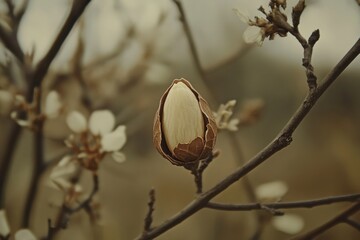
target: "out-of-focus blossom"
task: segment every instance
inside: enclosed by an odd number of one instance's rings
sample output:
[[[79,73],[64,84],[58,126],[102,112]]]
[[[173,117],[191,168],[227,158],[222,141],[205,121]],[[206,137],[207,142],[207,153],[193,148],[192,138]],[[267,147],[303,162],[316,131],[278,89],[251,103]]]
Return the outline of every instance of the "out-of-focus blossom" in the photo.
[[[47,118],[50,119],[58,117],[61,112],[63,106],[62,105],[59,94],[55,91],[51,91],[46,97],[42,113],[38,114],[37,109],[39,103],[36,100],[36,96],[32,103],[28,103],[23,95],[19,94],[15,96],[15,106],[16,110],[12,111],[10,115],[13,120],[18,124],[23,127],[27,127],[31,129],[34,129],[36,125],[35,122],[38,121],[42,121]],[[35,95],[39,94],[38,91],[35,91],[34,94]]]
[[[225,129],[231,131],[237,131],[238,129],[239,119],[235,118],[231,118],[233,114],[233,109],[236,104],[236,100],[230,100],[225,104],[221,104],[216,112],[213,113],[215,118],[216,126],[217,124],[218,129]]]
[[[255,43],[259,46],[261,46],[265,38],[264,32],[263,32],[262,28],[260,28],[256,26],[251,26],[250,23],[250,19],[247,15],[247,14],[243,12],[236,8],[233,8],[234,11],[240,19],[243,22],[249,25],[245,31],[244,30],[243,37],[244,41],[249,44]]]
[[[276,216],[272,218],[272,222],[271,222],[275,229],[276,229],[280,231],[291,235],[299,233],[304,227],[304,220],[300,216],[292,214],[285,214],[287,215],[280,216]]]
[[[273,201],[277,201],[283,197],[287,192],[288,191],[288,187],[285,182],[281,181],[273,181],[271,182],[265,183],[256,187],[255,192],[258,199],[264,201],[264,200]]]
[[[62,108],[62,103],[61,103],[59,94],[55,91],[50,91],[52,92],[49,92],[46,98],[45,103],[44,110],[44,114],[49,118],[55,118],[59,115]]]
[[[90,116],[88,123],[86,119],[80,112],[74,111],[69,114],[66,121],[68,126],[74,133],[69,136],[65,141],[66,146],[72,149],[73,153],[70,157],[71,160],[76,160],[84,167],[93,171],[97,170],[99,162],[105,157],[107,153],[110,153],[116,162],[121,162],[125,161],[125,155],[120,151],[126,142],[125,126],[121,125],[115,128],[115,117],[111,111],[107,110],[96,110]],[[64,158],[68,159],[69,155]]]
[[[67,115],[66,122],[71,131],[72,131],[75,133],[81,133],[86,131],[87,127],[87,122],[85,118],[81,113],[77,111],[74,111]]]
[[[17,231],[14,236],[15,240],[37,240],[37,239],[33,233],[28,229],[21,229]]]
[[[245,125],[249,125],[255,123],[260,117],[265,105],[263,100],[261,99],[256,98],[254,99],[250,99],[243,102],[241,111],[239,115],[239,125],[243,126]]]
[[[11,92],[6,90],[1,90],[0,88],[0,115],[8,115],[11,110],[14,104],[14,96]]]
[[[65,192],[67,192],[72,186],[73,185],[70,180],[76,173],[78,169],[78,166],[76,162],[71,161],[71,157],[69,156],[65,156],[52,170],[51,175],[50,173],[51,186],[55,186],[56,188],[61,190]]]
[[[8,236],[10,233],[10,228],[7,220],[6,213],[4,209],[1,209],[0,212],[0,236],[4,237],[4,238]]]

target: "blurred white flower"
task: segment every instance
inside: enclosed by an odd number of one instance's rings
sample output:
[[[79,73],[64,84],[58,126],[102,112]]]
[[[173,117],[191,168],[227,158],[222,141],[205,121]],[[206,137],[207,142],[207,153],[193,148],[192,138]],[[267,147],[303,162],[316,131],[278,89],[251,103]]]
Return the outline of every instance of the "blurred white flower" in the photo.
[[[85,118],[80,112],[76,111],[73,111],[67,116],[66,121],[67,124],[70,129],[71,130],[76,133],[80,133],[86,131],[87,127],[87,122]]]
[[[23,95],[17,94],[14,99],[15,110],[10,113],[11,118],[18,124],[23,127],[27,127],[33,130],[36,130],[36,126],[35,121],[43,121],[47,118],[50,119],[58,117],[62,109],[62,105],[59,94],[55,91],[50,91],[45,100],[43,109],[42,113],[39,114],[37,110],[38,103],[37,99],[38,98],[34,97],[34,101],[30,103],[26,101],[25,97]],[[40,94],[38,89],[35,89],[34,94],[36,96]]]
[[[111,132],[115,125],[115,116],[108,110],[97,110],[99,111],[94,111],[91,115],[89,121],[89,127],[91,132],[95,135],[99,135],[103,136]]]
[[[14,98],[13,94],[9,91],[3,90],[0,89],[0,113],[1,115],[5,115],[9,113],[10,112],[12,107],[14,104]]]
[[[62,108],[62,103],[61,103],[59,94],[55,91],[52,91],[48,93],[48,94],[45,101],[44,114],[49,118],[55,118],[59,115]]]
[[[0,212],[0,236],[5,237],[7,237],[10,233],[10,228],[7,220],[6,213],[4,209],[1,209]]]
[[[114,129],[115,125],[115,117],[111,111],[107,110],[98,110],[91,113],[88,124],[85,117],[81,113],[74,111],[69,114],[67,118],[67,123],[69,127],[75,134],[70,135],[65,141],[66,146],[72,149],[74,154],[71,158],[77,160],[86,168],[92,170],[96,170],[100,161],[102,160],[107,153],[111,153],[113,159],[117,162],[121,162],[125,161],[125,155],[120,151],[126,142],[126,134],[125,132],[126,128],[123,124]]]
[[[33,233],[28,229],[22,229],[18,230],[15,234],[15,237],[14,235],[15,240],[37,240],[37,239]]]
[[[245,42],[245,43],[250,44],[255,43],[259,46],[261,46],[264,40],[264,33],[262,29],[256,26],[252,26],[248,24],[250,24],[250,19],[248,16],[244,11],[240,11],[239,9],[235,8],[233,9],[241,21],[249,25],[243,34],[243,38]]]
[[[272,218],[272,224],[274,227],[275,228],[280,231],[291,235],[299,233],[304,227],[304,220],[299,216],[292,214],[285,214],[287,215],[280,216],[276,216]]]
[[[114,131],[103,136],[101,140],[102,149],[107,152],[111,152],[118,151],[123,147],[126,142],[126,136],[125,132],[126,128],[124,125],[119,125]]]
[[[237,131],[238,129],[239,119],[235,118],[231,118],[233,114],[233,109],[236,104],[236,100],[230,100],[225,104],[221,104],[216,112],[213,113],[215,118],[216,126],[217,124],[218,129],[225,129],[231,131]]]
[[[266,183],[265,183],[258,186],[255,190],[256,195],[259,200],[261,200],[276,201],[280,199],[287,193],[288,189],[288,187],[285,182],[281,181],[274,181]]]

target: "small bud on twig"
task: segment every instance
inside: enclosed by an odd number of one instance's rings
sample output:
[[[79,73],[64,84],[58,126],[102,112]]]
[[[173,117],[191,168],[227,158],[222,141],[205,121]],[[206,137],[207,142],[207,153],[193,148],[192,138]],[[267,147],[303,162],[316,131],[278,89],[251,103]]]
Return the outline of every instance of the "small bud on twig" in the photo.
[[[318,28],[317,30],[313,31],[311,35],[308,40],[308,42],[311,47],[313,47],[318,40],[319,40],[320,36],[320,33]]]

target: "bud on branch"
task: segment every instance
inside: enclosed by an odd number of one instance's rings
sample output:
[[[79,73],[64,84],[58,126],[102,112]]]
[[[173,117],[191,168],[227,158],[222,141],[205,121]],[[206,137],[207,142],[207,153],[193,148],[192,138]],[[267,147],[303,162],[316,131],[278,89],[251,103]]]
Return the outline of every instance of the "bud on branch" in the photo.
[[[212,150],[215,144],[217,133],[216,124],[212,112],[209,107],[208,104],[192,86],[186,79],[175,79],[169,88],[165,92],[160,100],[160,104],[155,116],[153,132],[153,142],[159,153],[167,159],[173,164],[185,167],[200,162],[198,161],[208,157],[212,154]]]

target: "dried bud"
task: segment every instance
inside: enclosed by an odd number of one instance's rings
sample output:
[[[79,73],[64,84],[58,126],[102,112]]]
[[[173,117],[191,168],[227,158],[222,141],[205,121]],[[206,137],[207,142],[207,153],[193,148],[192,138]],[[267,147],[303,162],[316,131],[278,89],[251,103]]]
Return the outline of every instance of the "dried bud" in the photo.
[[[158,110],[155,116],[153,141],[159,153],[175,165],[184,166],[195,163],[200,160],[209,157],[215,144],[217,134],[217,130],[215,121],[211,111],[207,103],[186,79],[175,79],[172,84],[165,92],[161,99]]]

